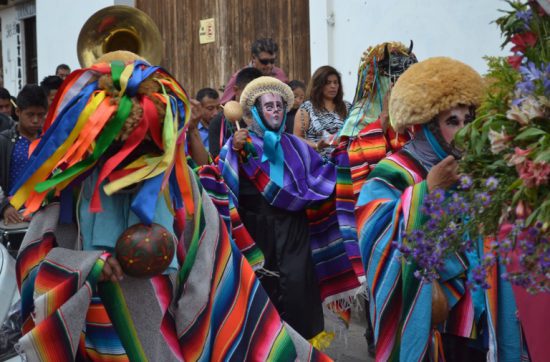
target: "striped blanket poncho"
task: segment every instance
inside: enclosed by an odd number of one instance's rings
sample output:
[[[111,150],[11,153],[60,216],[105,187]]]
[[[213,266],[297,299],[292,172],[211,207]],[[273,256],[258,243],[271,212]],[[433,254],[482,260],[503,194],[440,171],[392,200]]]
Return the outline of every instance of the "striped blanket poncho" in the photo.
[[[338,166],[350,176],[353,190],[353,194],[357,197],[370,172],[378,162],[388,156],[388,155],[401,149],[410,138],[407,134],[398,134],[389,126],[385,131],[379,118],[366,125],[353,137],[342,134],[340,137],[340,142],[334,154],[337,161]],[[348,155],[341,155],[345,151]]]
[[[255,270],[261,269],[264,263],[264,256],[262,252],[254,242],[241,220],[235,205],[229,195],[229,190],[222,177],[218,167],[211,165],[205,165],[196,169],[201,183],[210,196],[220,215],[226,224],[228,230],[230,230],[233,240],[241,252],[253,268]]]
[[[22,297],[23,333],[17,349],[30,361],[148,361],[245,361],[330,360],[317,351],[281,320],[250,266],[230,240],[225,226],[208,196],[191,177],[194,201],[194,219],[186,224],[185,234],[186,255],[179,255],[180,269],[176,272],[147,279],[137,279],[126,276],[120,283],[97,282],[107,255],[100,251],[81,251],[56,247],[56,230],[60,209],[58,204],[50,204],[35,214],[17,259],[17,275]]]
[[[518,323],[513,311],[514,302],[509,285],[496,277],[487,293],[467,289],[465,281],[469,266],[475,265],[483,251],[483,243],[480,243],[480,251],[471,255],[453,255],[446,258],[439,280],[451,308],[448,320],[443,326],[431,327],[432,285],[414,277],[415,264],[401,261],[399,250],[393,245],[394,241],[402,242],[402,234],[418,228],[425,221],[421,209],[424,197],[428,191],[425,179],[428,172],[420,162],[404,149],[382,160],[370,174],[360,193],[356,211],[360,247],[370,295],[370,312],[375,334],[377,361],[422,361],[429,356],[437,356],[440,343],[440,331],[467,338],[476,338],[482,314],[486,316],[489,360],[519,360],[518,333]],[[497,338],[507,339],[507,344],[497,345]]]
[[[253,155],[249,152],[237,153],[230,147],[232,139],[228,141],[220,153],[219,168],[229,192],[229,199],[233,205],[238,206],[239,194],[239,176],[245,174],[264,197],[270,205],[289,211],[307,210],[307,215],[309,220],[312,254],[322,299],[325,305],[334,311],[340,312],[349,308],[351,301],[360,290],[360,281],[353,265],[355,260],[360,263],[354,224],[353,212],[340,212],[338,205],[341,200],[334,197],[336,178],[336,169],[332,163],[323,163],[322,158],[301,140],[291,135],[282,134],[280,144],[284,152],[284,187],[279,187],[269,177],[269,163],[261,162],[263,151],[263,139],[250,132],[249,144],[245,149],[254,150]],[[241,162],[240,157],[245,157],[247,161]],[[360,264],[357,270],[361,271]]]

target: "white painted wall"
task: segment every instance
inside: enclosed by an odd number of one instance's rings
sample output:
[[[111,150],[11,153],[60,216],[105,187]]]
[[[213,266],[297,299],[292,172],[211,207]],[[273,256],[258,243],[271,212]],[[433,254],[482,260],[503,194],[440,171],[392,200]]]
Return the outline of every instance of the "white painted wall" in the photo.
[[[482,74],[486,71],[486,64],[482,57],[486,55],[507,55],[499,48],[502,41],[497,25],[491,22],[501,15],[497,9],[507,9],[506,2],[499,0],[334,0],[310,0],[310,36],[312,73],[321,65],[330,64],[342,73],[345,98],[352,102],[356,84],[356,74],[361,55],[370,46],[386,41],[400,41],[408,45],[411,38],[414,42],[414,51],[419,60],[434,56],[449,56],[467,63]]]
[[[97,11],[105,7],[115,5],[115,0],[38,0],[36,5],[37,25],[38,80],[40,80],[49,75],[53,75],[57,66],[62,63],[68,64],[72,70],[80,68],[76,51],[77,41],[80,30],[88,18]]]
[[[2,74],[5,88],[13,95],[17,95],[19,90],[25,83],[25,74],[24,51],[23,41],[24,37],[23,28],[17,17],[16,8],[15,6],[4,9],[0,14],[2,29],[2,51],[3,67]],[[18,50],[18,38],[20,45]]]

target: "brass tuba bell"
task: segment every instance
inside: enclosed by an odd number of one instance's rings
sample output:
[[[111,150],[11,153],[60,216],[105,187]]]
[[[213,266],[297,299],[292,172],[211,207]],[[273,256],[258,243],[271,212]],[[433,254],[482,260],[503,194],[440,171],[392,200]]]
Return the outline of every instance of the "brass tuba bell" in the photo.
[[[145,12],[129,6],[117,5],[104,8],[98,11],[87,20],[80,32],[77,44],[77,50],[80,66],[86,68],[95,63],[97,59],[110,52],[121,50],[129,51],[145,59],[152,64],[159,64],[162,58],[163,48],[163,41],[159,29],[151,18]]]

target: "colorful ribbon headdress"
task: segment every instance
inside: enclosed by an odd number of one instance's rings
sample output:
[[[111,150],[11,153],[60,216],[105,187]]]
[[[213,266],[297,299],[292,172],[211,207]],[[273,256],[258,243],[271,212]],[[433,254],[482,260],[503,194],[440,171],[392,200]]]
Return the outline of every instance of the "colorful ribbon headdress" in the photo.
[[[375,121],[378,117],[383,107],[383,98],[390,88],[393,81],[410,65],[417,62],[415,55],[412,52],[412,40],[409,48],[399,42],[386,42],[370,47],[363,53],[358,70],[357,83],[353,106],[349,113],[344,125],[340,132],[340,136],[355,137],[366,125]]]
[[[190,113],[188,97],[185,91],[170,74],[141,60],[125,63],[117,59],[108,63],[100,63],[88,68],[75,71],[66,79],[53,102],[44,126],[44,133],[30,157],[27,168],[11,191],[11,204],[18,209],[25,204],[27,214],[36,211],[45,201],[48,196],[57,196],[70,186],[79,184],[92,170],[97,170],[99,177],[95,187],[90,208],[92,212],[102,211],[99,193],[100,186],[108,196],[131,185],[141,184],[131,208],[144,223],[150,223],[154,212],[157,198],[163,193],[175,212],[186,210],[189,215],[193,211],[193,202],[186,163],[185,146],[185,132]]]

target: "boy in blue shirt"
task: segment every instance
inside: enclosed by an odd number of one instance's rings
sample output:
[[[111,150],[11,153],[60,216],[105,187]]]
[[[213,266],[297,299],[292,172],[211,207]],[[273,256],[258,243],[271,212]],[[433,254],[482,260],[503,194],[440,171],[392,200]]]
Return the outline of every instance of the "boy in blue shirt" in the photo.
[[[17,98],[17,107],[16,111],[19,121],[11,128],[0,133],[0,186],[7,196],[11,188],[14,184],[25,167],[29,157],[29,147],[32,141],[38,138],[41,131],[47,113],[48,105],[48,101],[45,93],[42,88],[35,84],[28,84],[20,92]],[[0,213],[5,224],[11,224],[23,221],[22,216],[9,204],[9,200],[6,196],[0,203]]]

